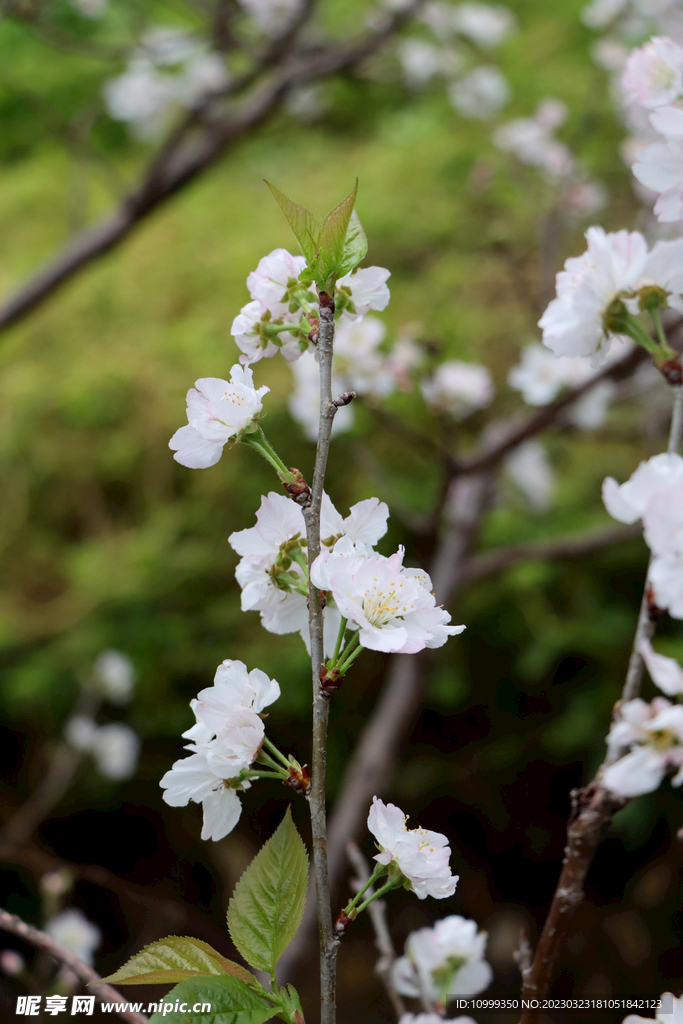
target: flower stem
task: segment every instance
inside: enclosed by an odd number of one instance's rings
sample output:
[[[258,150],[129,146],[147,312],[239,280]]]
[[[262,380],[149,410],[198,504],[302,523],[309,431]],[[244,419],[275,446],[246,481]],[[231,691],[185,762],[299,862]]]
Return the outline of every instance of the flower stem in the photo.
[[[348,914],[355,907],[362,898],[365,893],[378,879],[382,875],[386,873],[387,869],[386,865],[377,863],[371,875],[344,909],[344,913]]]
[[[392,878],[381,887],[366,900],[357,908],[357,914],[361,913],[364,910],[373,902],[391,890],[400,886],[402,883],[395,878]]]
[[[346,672],[351,664],[355,659],[364,649],[359,642],[359,634],[357,631],[345,649],[340,663],[336,666],[342,675]]]
[[[290,763],[287,757],[266,737],[264,737],[263,743],[271,752],[285,767],[289,768]]]
[[[260,425],[256,432],[251,434],[247,434],[242,437],[242,442],[248,445],[261,454],[278,473],[281,478],[290,481],[293,479],[290,471],[279,456],[267,439]]]
[[[342,643],[348,620],[342,617],[334,651],[331,661],[328,667],[330,669],[335,667],[340,653]]]

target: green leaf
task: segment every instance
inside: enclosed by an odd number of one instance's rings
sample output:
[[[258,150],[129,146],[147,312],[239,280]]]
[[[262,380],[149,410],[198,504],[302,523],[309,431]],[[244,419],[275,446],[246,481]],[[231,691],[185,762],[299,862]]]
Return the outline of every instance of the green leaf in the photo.
[[[347,235],[355,203],[358,185],[357,179],[354,188],[346,198],[325,217],[320,233],[318,246],[320,254],[315,264],[316,280],[320,288],[325,287],[329,277],[343,276],[339,271],[343,258]]]
[[[297,931],[304,911],[308,877],[308,859],[304,845],[294,825],[289,807],[285,817],[276,831],[258,853],[242,876],[230,901],[227,915],[228,925],[233,942],[244,958],[255,967],[273,974],[278,960]]]
[[[103,980],[120,984],[169,984],[179,982],[187,978],[214,975],[230,975],[249,985],[257,985],[256,979],[244,968],[223,957],[207,943],[190,937],[168,936],[145,947],[116,972]]]
[[[337,277],[342,277],[356,268],[364,258],[368,250],[367,238],[361,224],[357,214],[354,208],[351,216],[344,243],[343,251],[340,263],[337,269]]]
[[[298,242],[302,252],[309,264],[313,262],[318,254],[317,243],[320,228],[314,216],[306,208],[294,203],[280,191],[267,181],[264,181],[284,214]]]
[[[183,981],[159,1001],[165,1004],[173,1004],[174,1010],[167,1013],[162,1009],[154,1013],[148,1024],[261,1024],[275,1015],[276,1011],[255,993],[247,984],[229,975],[219,977],[203,978],[191,978]],[[210,1010],[202,1012],[202,1004],[210,1006]],[[179,1006],[177,1013],[174,1008],[177,1002]]]

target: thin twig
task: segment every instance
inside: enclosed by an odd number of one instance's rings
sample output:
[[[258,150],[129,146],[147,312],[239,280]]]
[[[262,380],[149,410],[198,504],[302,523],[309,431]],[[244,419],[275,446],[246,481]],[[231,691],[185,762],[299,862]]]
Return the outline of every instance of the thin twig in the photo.
[[[642,528],[639,523],[589,531],[585,533],[520,544],[506,546],[474,556],[468,563],[464,571],[464,583],[468,584],[495,574],[513,564],[523,561],[577,558],[620,542],[632,539],[642,534]]]
[[[367,911],[375,933],[375,943],[380,956],[375,967],[375,972],[381,979],[399,1021],[406,1011],[405,1004],[393,985],[391,978],[391,968],[397,957],[386,920],[386,904],[381,898],[368,905]],[[347,856],[356,873],[358,889],[365,885],[370,877],[370,870],[366,859],[356,844],[349,840],[346,848]],[[374,886],[370,886],[367,891],[367,897],[374,894]]]
[[[341,43],[336,41],[311,51],[294,50],[294,39],[278,57],[275,74],[272,67],[266,67],[236,109],[227,111],[220,109],[221,97],[215,98],[199,111],[192,111],[183,123],[172,132],[170,139],[153,159],[141,183],[124,199],[119,208],[98,224],[71,239],[60,253],[11,297],[0,311],[0,331],[19,321],[91,262],[111,251],[151,214],[215,163],[228,149],[264,123],[278,110],[285,97],[293,89],[349,69],[380,48],[389,37],[411,17],[418,5],[416,0],[402,11],[385,19],[380,27],[359,41]]]
[[[594,780],[586,786],[571,793],[572,811],[567,831],[567,841],[561,873],[531,966],[523,977],[522,996],[527,999],[539,1000],[546,996],[550,988],[554,969],[575,910],[583,900],[585,878],[599,845],[615,813],[630,801],[626,798],[618,797],[601,785],[602,772],[612,759],[608,755],[599,769]],[[638,695],[642,670],[640,656],[637,650],[641,640],[655,631],[647,611],[648,584],[646,576],[644,599],[646,622],[641,607],[634,646],[638,661],[637,673],[633,668],[633,654],[630,661],[622,694],[622,701]],[[683,429],[683,387],[676,388],[668,452],[680,450]],[[542,1013],[538,1010],[522,1010],[521,1024],[540,1024]]]
[[[122,1008],[116,1011],[119,1017],[130,1024],[144,1024],[149,1019],[142,1014],[128,1009],[129,1004],[116,989],[101,981],[100,976],[88,965],[45,933],[26,923],[22,919],[0,908],[0,928],[29,943],[50,956],[57,962],[67,967],[102,1002],[119,1004]]]
[[[313,865],[315,877],[320,948],[321,1024],[334,1024],[336,1015],[336,956],[339,943],[333,928],[328,873],[326,807],[326,763],[329,696],[321,689],[321,671],[324,661],[324,624],[321,592],[309,582],[309,626],[312,669],[313,703],[312,770],[309,798],[312,831]],[[329,452],[332,427],[337,408],[332,399],[331,381],[334,332],[334,301],[321,292],[318,352],[319,356],[320,400],[319,429],[310,505],[304,512],[306,526],[309,580],[313,563],[320,553],[320,519],[324,482]]]

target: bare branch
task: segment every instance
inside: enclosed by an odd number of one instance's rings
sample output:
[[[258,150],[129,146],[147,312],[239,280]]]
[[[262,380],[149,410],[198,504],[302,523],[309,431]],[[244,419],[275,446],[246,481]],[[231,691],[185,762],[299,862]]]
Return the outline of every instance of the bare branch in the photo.
[[[53,958],[56,962],[65,966],[85,985],[90,989],[100,1001],[119,1004],[122,1008],[117,1011],[118,1016],[129,1024],[144,1024],[149,1019],[142,1014],[123,1008],[129,1005],[128,1001],[123,999],[116,989],[105,983],[101,982],[100,977],[92,968],[77,957],[70,951],[53,940],[50,936],[28,924],[15,915],[11,914],[4,909],[0,909],[0,928],[31,944]]]
[[[381,979],[399,1021],[406,1011],[405,1004],[393,985],[391,978],[391,968],[396,956],[386,920],[386,905],[384,900],[377,899],[366,908],[375,933],[375,943],[380,955],[375,967],[375,972]],[[347,856],[356,873],[358,890],[367,883],[371,873],[366,859],[356,844],[350,841],[347,845]],[[375,893],[374,885],[367,889],[366,899]]]
[[[0,311],[0,331],[19,321],[85,266],[112,250],[152,213],[215,163],[226,151],[261,125],[276,111],[284,98],[293,88],[331,76],[352,67],[379,48],[412,14],[419,4],[415,2],[403,11],[385,20],[380,28],[359,41],[348,43],[333,43],[314,51],[293,51],[293,40],[279,57],[275,73],[267,67],[246,97],[232,111],[221,110],[219,100],[207,102],[201,111],[193,111],[173,133],[152,161],[141,184],[125,198],[117,210],[103,221],[73,238],[59,254],[11,297]]]
[[[464,571],[463,583],[468,584],[492,575],[520,561],[576,558],[626,540],[632,539],[642,534],[642,528],[639,523],[614,527],[546,540],[506,546],[473,557],[468,563]]]

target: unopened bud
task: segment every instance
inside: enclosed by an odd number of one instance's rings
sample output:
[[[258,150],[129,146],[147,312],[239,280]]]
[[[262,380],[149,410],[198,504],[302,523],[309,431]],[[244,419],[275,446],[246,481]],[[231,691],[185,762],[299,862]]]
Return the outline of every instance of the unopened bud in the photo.
[[[348,915],[346,911],[342,910],[335,924],[334,928],[335,934],[339,937],[341,937],[349,930],[350,926],[357,915],[355,908],[353,908]]]
[[[664,611],[656,603],[652,586],[651,585],[647,587],[646,597],[649,620],[653,622],[663,615]]]
[[[283,781],[283,784],[288,786],[301,795],[307,797],[309,793],[311,785],[311,778],[307,766],[295,764],[290,766],[289,771],[289,778]]]
[[[683,368],[679,357],[669,358],[656,366],[662,374],[669,385],[674,386],[681,386],[683,383]]]
[[[283,482],[283,486],[293,501],[303,508],[308,508],[311,503],[311,491],[302,474],[296,467],[290,467],[290,471],[294,479],[290,482]]]
[[[336,398],[332,401],[332,405],[339,407],[343,407],[349,405],[353,400],[356,396],[356,391],[349,391],[343,393]]]
[[[335,308],[335,302],[334,297],[325,291],[319,291],[319,302],[321,307],[328,309],[334,314]]]
[[[320,674],[320,682],[321,690],[325,695],[330,696],[338,690],[341,683],[341,674],[338,668],[333,668],[328,671],[326,666],[322,664]]]

